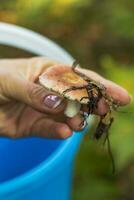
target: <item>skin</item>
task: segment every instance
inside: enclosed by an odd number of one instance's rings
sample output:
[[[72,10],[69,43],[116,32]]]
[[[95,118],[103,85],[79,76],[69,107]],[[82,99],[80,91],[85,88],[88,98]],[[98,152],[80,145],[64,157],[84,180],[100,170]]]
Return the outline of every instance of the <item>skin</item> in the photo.
[[[61,64],[55,62],[42,57],[35,57],[37,58],[19,59],[5,59],[0,60],[0,136],[6,136],[12,138],[16,138],[34,136],[49,138],[54,138],[63,139],[67,138],[71,136],[73,131],[80,131],[85,127],[80,127],[79,125],[83,120],[80,114],[78,114],[72,118],[68,118],[63,115],[64,111],[66,107],[66,102],[63,98],[59,96],[61,102],[56,108],[52,108],[44,103],[44,99],[49,95],[58,95],[52,92],[47,90],[43,87],[38,84],[38,76],[45,71],[47,67],[57,64],[60,66]],[[79,69],[80,71],[95,80],[103,84],[107,89],[107,93],[111,95],[116,102],[120,103],[121,106],[126,105],[130,103],[131,99],[126,90],[120,86],[116,84],[111,81],[105,79],[96,73],[92,71],[84,69]],[[102,115],[106,113],[108,109],[108,106],[102,98],[98,104],[98,109],[93,112],[98,115]]]

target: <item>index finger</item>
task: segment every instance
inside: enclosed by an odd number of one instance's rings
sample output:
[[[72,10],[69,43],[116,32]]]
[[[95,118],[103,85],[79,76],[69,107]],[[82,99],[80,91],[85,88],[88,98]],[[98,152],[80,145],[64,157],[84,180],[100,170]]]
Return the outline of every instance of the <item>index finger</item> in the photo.
[[[131,98],[126,89],[111,81],[104,78],[98,74],[90,70],[79,68],[80,73],[81,72],[93,80],[97,81],[98,82],[99,82],[105,86],[107,94],[111,95],[114,101],[119,103],[119,104],[123,106],[124,105],[126,105],[130,103],[131,102]]]

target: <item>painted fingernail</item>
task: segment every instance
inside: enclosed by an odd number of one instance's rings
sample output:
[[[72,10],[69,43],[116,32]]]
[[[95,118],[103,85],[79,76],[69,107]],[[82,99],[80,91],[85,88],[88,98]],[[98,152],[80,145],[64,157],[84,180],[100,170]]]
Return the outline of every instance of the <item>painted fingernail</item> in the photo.
[[[80,125],[80,130],[83,130],[87,125],[87,121],[85,119]]]
[[[44,102],[45,105],[50,108],[55,108],[59,106],[61,104],[62,100],[61,98],[55,95],[49,95],[45,97]]]

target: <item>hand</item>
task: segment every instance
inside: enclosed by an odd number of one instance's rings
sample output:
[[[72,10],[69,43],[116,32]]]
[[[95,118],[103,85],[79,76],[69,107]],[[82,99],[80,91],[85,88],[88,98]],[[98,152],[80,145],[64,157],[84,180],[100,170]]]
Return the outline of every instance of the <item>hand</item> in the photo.
[[[37,83],[38,77],[47,67],[57,64],[55,62],[42,57],[35,57],[37,58],[23,59],[10,59],[0,60],[0,135],[15,138],[29,136],[38,136],[48,138],[60,138],[64,139],[72,135],[72,130],[78,131],[84,128],[79,126],[83,119],[79,113],[74,118],[66,118],[63,113],[66,106],[66,101],[60,96],[52,92],[47,90],[41,86]],[[112,82],[103,78],[94,72],[84,69],[79,69],[84,73],[93,79],[100,82],[105,85],[107,89],[107,93],[113,97],[115,101],[118,101],[122,105],[128,104],[130,102],[130,98],[126,90]],[[102,115],[107,111],[108,107],[105,101],[101,99],[98,105],[98,110],[94,113]]]

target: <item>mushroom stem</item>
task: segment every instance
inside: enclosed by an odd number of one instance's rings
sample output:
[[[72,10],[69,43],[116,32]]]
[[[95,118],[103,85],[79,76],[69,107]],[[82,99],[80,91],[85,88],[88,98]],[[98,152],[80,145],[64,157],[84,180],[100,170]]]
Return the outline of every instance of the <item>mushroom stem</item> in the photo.
[[[72,100],[68,100],[66,109],[64,113],[67,117],[73,117],[78,113],[79,113],[81,105],[79,102]]]

